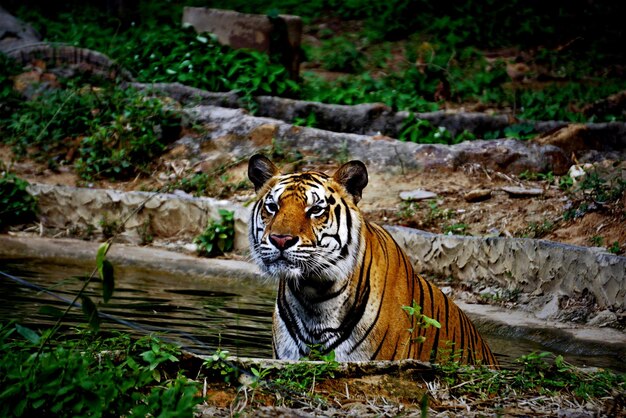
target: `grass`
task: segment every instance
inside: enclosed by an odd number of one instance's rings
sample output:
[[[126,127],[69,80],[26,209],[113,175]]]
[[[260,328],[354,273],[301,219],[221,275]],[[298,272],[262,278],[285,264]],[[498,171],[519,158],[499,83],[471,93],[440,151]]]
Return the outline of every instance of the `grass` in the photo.
[[[438,367],[449,392],[453,396],[467,396],[480,399],[489,399],[496,395],[502,399],[507,397],[552,396],[559,394],[566,394],[582,401],[610,396],[617,392],[623,394],[626,387],[626,376],[602,370],[584,370],[577,368],[566,362],[562,356],[546,352],[526,354],[516,360],[517,365],[515,369],[503,370],[495,372],[485,368],[472,368],[460,366],[456,363],[445,364]]]

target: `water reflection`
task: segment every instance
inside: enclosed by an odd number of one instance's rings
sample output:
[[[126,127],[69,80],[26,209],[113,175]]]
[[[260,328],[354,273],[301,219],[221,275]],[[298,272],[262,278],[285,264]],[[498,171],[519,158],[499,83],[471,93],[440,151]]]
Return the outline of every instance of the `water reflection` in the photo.
[[[116,267],[116,288],[112,299],[106,305],[101,303],[102,286],[97,280],[89,284],[85,293],[95,301],[101,301],[98,305],[100,312],[134,323],[144,330],[162,333],[169,338],[180,343],[186,348],[201,354],[211,354],[219,347],[239,356],[271,357],[271,317],[275,295],[272,287],[255,280],[199,277]],[[66,299],[72,299],[83,285],[92,267],[52,263],[30,259],[0,259],[0,270],[24,279],[49,290]],[[27,288],[3,277],[0,281],[0,317],[4,320],[16,320],[36,328],[53,325],[55,318],[39,313],[41,306],[48,305],[64,310],[68,304],[42,292]],[[146,334],[140,330],[129,330],[126,326],[105,318],[102,324],[103,331],[122,330],[138,335]],[[66,321],[68,328],[85,323],[80,309],[72,309]]]

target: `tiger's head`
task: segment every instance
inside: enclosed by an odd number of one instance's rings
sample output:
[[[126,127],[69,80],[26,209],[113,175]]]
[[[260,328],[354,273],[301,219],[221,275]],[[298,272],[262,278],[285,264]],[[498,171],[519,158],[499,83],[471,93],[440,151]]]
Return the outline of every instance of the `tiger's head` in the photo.
[[[258,154],[249,159],[248,174],[259,197],[252,210],[249,226],[249,235],[252,257],[264,273],[276,278],[332,283],[342,280],[350,274],[363,252],[361,234],[363,219],[357,205],[363,189],[367,185],[368,177],[365,165],[359,161],[351,161],[340,167],[332,176],[313,171],[283,175],[269,159]]]

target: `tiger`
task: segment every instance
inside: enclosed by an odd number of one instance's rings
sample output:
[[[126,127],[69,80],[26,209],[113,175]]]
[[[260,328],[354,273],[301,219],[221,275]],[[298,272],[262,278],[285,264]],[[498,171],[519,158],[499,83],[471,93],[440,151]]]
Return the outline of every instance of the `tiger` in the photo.
[[[498,362],[487,344],[465,313],[436,286],[415,272],[407,255],[386,230],[374,223],[366,221],[357,205],[368,182],[368,172],[363,162],[354,160],[342,165],[332,176],[316,171],[282,174],[273,162],[261,154],[256,154],[248,161],[248,177],[254,186],[257,197],[250,214],[249,228],[250,254],[264,276],[278,281],[278,288],[273,316],[272,341],[274,358],[297,360],[309,356],[314,348],[320,353],[334,353],[336,361],[357,361],[413,359],[425,361],[441,361],[442,354],[464,364],[481,364],[498,369]],[[415,319],[401,309],[415,303],[421,308],[421,314],[439,322],[440,326],[416,327]]]

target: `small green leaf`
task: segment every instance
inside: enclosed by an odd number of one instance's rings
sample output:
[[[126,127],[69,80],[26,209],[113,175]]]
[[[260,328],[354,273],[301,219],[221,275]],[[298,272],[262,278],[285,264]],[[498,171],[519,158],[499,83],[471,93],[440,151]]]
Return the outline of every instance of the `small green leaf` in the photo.
[[[81,296],[82,305],[82,309],[84,313],[87,318],[89,325],[95,332],[99,332],[100,320],[97,308],[93,301],[87,296]]]
[[[40,340],[40,336],[39,335],[36,331],[32,330],[29,328],[16,324],[16,328],[17,332],[30,342],[34,344],[38,344]]]
[[[105,259],[106,254],[109,248],[110,244],[109,242],[105,242],[100,245],[97,252],[96,261],[96,266],[100,271],[102,268],[102,266]]]
[[[108,302],[112,296],[114,289],[114,267],[109,261],[105,259],[102,264],[102,268],[99,270],[100,274],[103,284],[103,297],[104,303],[108,303]]]
[[[63,311],[53,306],[48,305],[44,305],[39,308],[38,312],[41,314],[50,316],[55,318],[59,318],[63,316]]]
[[[441,323],[436,320],[432,318],[425,316],[423,316],[422,319],[425,324],[432,326],[436,328],[441,328]]]

